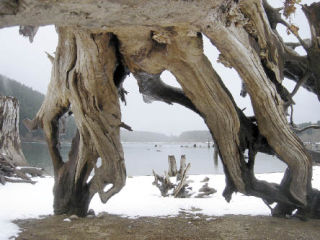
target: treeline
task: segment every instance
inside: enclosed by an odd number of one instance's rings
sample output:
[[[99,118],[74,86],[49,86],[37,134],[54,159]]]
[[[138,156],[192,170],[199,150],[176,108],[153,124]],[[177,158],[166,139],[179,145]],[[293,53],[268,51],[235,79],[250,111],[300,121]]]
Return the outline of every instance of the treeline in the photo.
[[[164,134],[152,132],[141,131],[137,131],[129,132],[125,130],[121,130],[121,140],[124,142],[208,142],[208,141],[212,142],[212,138],[210,132],[206,130],[201,130],[187,131],[183,132],[178,136],[168,136]],[[320,129],[309,129],[299,134],[298,135],[303,142],[320,142]],[[298,124],[297,127],[301,129],[310,125],[316,125],[314,124],[320,125],[320,121],[315,123],[309,122]]]
[[[33,119],[38,111],[44,99],[44,95],[39,92],[16,81],[8,78],[0,74],[0,95],[5,96],[12,96],[18,99],[20,105],[19,114],[20,118],[19,127],[20,134],[22,141],[38,141],[44,140],[44,136],[41,129],[30,132],[27,129],[23,124],[21,120],[28,118]],[[63,137],[66,141],[70,141],[74,135],[76,128],[74,121],[69,119],[67,122],[66,133]]]
[[[121,133],[121,141],[126,142],[169,142],[173,140],[174,138],[175,137],[171,137],[164,134],[152,132],[142,131],[132,131],[121,130],[120,135]]]
[[[196,130],[192,131],[187,131],[183,132],[178,136],[178,140],[182,142],[205,142],[209,141],[212,142],[212,138],[210,132],[206,130]]]
[[[204,130],[186,131],[182,133],[178,136],[168,136],[164,134],[152,132],[140,131],[135,131],[131,132],[123,130],[121,132],[121,141],[126,142],[205,142],[209,141],[212,142],[212,139],[210,134],[209,131]]]

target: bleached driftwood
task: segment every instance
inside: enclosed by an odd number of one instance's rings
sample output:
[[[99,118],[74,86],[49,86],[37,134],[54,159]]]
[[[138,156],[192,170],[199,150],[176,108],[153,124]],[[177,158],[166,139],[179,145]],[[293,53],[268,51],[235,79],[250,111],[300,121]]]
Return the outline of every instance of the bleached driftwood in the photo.
[[[192,188],[188,185],[192,182],[188,178],[187,174],[191,166],[189,162],[186,166],[186,159],[185,155],[181,155],[180,164],[180,168],[178,172],[177,170],[175,175],[171,176],[165,171],[164,176],[157,175],[153,169],[154,180],[153,184],[159,189],[163,197],[172,196],[176,198],[187,198],[192,196],[194,194],[191,192]],[[216,190],[208,186],[208,183],[204,183],[206,184],[199,190],[199,194],[195,197],[202,197],[207,196],[216,192]],[[169,171],[172,170],[172,166],[176,166],[176,161],[174,155],[169,155]],[[171,182],[170,177],[176,177],[176,182],[174,183]],[[204,180],[209,181],[209,177]]]
[[[23,166],[28,165],[25,158],[21,148],[21,143],[19,133],[19,104],[17,99],[13,97],[0,96],[0,153],[5,156],[7,156],[7,161],[11,161],[11,163],[16,165]]]

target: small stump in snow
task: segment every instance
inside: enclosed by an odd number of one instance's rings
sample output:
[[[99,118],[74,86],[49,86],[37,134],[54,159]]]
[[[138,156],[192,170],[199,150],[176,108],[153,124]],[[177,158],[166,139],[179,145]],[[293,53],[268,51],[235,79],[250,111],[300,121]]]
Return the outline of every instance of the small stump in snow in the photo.
[[[180,168],[181,169],[177,170],[175,157],[169,154],[168,159],[169,168],[167,173],[166,171],[163,177],[159,175],[153,170],[154,180],[153,184],[159,189],[163,197],[172,196],[176,198],[190,198],[193,194],[192,189],[189,185],[192,181],[188,180],[187,173],[191,166],[189,162],[186,166],[186,159],[185,155],[182,155],[180,161]],[[195,197],[200,198],[211,195],[217,191],[214,188],[210,188],[206,182],[200,189],[198,195]],[[170,177],[176,177],[176,182],[174,183],[171,182]],[[208,176],[204,180],[209,181]]]

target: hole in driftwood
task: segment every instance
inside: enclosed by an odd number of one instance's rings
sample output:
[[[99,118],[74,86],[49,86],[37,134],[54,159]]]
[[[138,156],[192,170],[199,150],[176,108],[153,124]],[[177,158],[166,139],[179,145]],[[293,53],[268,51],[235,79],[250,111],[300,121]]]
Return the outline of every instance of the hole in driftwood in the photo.
[[[89,175],[89,176],[86,182],[88,184],[94,176],[95,175],[95,171],[94,168],[93,168]]]
[[[162,81],[168,85],[174,87],[181,89],[181,85],[178,82],[175,77],[171,72],[166,70],[167,71],[163,71],[160,76]]]
[[[102,161],[100,157],[97,159],[96,166],[98,168],[100,168],[102,165]]]
[[[102,191],[106,192],[110,190],[113,186],[113,184],[107,184],[104,188],[104,190]]]

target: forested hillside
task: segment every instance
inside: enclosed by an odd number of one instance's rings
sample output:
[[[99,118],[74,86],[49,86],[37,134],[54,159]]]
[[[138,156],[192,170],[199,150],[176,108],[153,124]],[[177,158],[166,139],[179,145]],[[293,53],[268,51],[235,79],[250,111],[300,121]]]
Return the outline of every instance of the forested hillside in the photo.
[[[164,134],[154,132],[138,131],[129,132],[125,130],[121,130],[121,141],[126,142],[205,142],[209,141],[212,142],[212,138],[209,131],[205,130],[199,130],[187,131],[183,132],[178,136],[168,136]],[[303,142],[320,142],[320,129],[309,129],[299,134],[298,135]],[[320,125],[320,120],[316,123],[310,123],[312,122],[298,124],[298,128],[302,129],[303,128],[312,124]]]
[[[179,141],[186,142],[204,142],[208,141],[212,142],[212,138],[210,132],[205,130],[196,130],[192,131],[186,131],[181,133],[179,137]]]
[[[20,134],[22,141],[25,140],[31,141],[38,140],[44,140],[44,136],[42,130],[37,130],[30,133],[23,124],[21,120],[28,118],[32,120],[37,113],[44,99],[44,95],[41,93],[14,80],[8,78],[0,74],[0,95],[7,96],[12,96],[18,99],[20,106],[20,119],[19,126]],[[65,140],[71,140],[75,132],[76,128],[74,122],[71,118],[67,121],[66,134],[63,136]]]
[[[210,135],[209,131],[203,130],[186,131],[181,133],[179,136],[168,136],[164,134],[154,132],[138,131],[129,132],[125,130],[121,130],[121,141],[126,142],[203,142],[212,141],[211,135]]]
[[[126,142],[170,142],[174,141],[177,137],[175,137],[171,136],[171,137],[164,134],[152,132],[140,131],[134,131],[130,132],[125,130],[121,130],[121,141]]]

